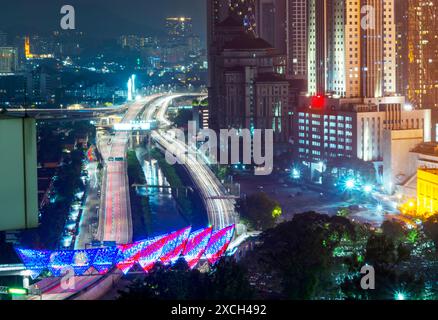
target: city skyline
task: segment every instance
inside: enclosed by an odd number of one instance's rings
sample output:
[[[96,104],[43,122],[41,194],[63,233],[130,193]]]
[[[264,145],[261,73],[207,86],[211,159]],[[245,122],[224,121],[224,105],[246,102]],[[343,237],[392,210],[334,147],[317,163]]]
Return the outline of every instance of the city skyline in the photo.
[[[438,63],[437,4],[429,0],[197,0],[129,1],[78,0],[69,6],[59,1],[18,1],[5,3],[0,19],[0,300],[197,300],[255,301],[245,307],[231,306],[255,316],[258,301],[283,301],[438,300]],[[190,310],[210,318],[202,303]],[[184,314],[182,302],[170,314]]]

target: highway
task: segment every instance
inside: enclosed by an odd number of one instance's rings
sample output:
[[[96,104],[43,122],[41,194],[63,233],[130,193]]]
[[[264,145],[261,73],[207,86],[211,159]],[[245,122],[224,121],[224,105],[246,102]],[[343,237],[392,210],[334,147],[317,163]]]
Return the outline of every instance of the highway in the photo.
[[[127,174],[127,150],[130,134],[129,132],[119,132],[111,137],[110,142],[102,143],[97,144],[105,146],[108,150],[102,150],[102,155],[109,155],[104,159],[105,165],[102,191],[98,233],[100,241],[114,241],[119,244],[123,244],[131,242],[132,238],[132,218],[130,209],[129,190],[129,186]],[[106,276],[87,276],[83,277],[75,277],[75,290],[67,289],[63,289],[59,278],[53,278],[45,279],[41,282],[37,283],[35,288],[43,292],[38,299],[47,300],[64,300],[69,298],[81,291],[101,281],[106,281]],[[128,123],[136,119],[146,105],[150,103],[159,96],[150,96],[143,100],[137,101],[129,106],[121,123]],[[106,294],[102,288],[102,292],[97,292],[95,296]],[[80,296],[75,298],[80,300]]]
[[[223,186],[205,162],[203,156],[195,150],[188,152],[188,148],[187,144],[174,138],[175,136],[170,128],[171,124],[167,117],[167,110],[172,100],[182,96],[183,95],[173,95],[158,99],[152,106],[145,111],[144,116],[145,120],[152,120],[154,115],[161,125],[161,129],[151,132],[152,139],[158,143],[163,149],[170,152],[181,160],[181,157],[187,157],[184,165],[194,183],[200,192],[208,215],[209,222],[216,230],[224,228],[237,222],[236,215],[234,208],[235,200],[228,197],[226,191]]]
[[[69,109],[0,109],[0,115],[23,118],[24,117],[29,117],[34,118],[38,120],[53,120],[60,121],[64,120],[68,121],[73,120],[79,120],[94,119],[115,114],[119,114],[125,112],[127,108],[126,104],[121,106],[101,108],[86,108],[77,110]]]
[[[100,151],[104,158],[104,171],[99,219],[98,238],[102,241],[113,241],[119,244],[132,242],[132,218],[130,209],[129,190],[129,185],[127,173],[127,149],[130,136],[130,132],[118,132],[109,139],[105,136],[98,144]],[[236,223],[236,215],[234,209],[234,199],[228,197],[226,191],[205,162],[202,156],[196,156],[196,150],[192,150],[193,155],[190,151],[184,166],[201,194],[207,211],[210,224],[217,230]],[[175,140],[170,128],[171,124],[166,116],[168,107],[171,101],[185,95],[172,95],[167,97],[152,96],[132,104],[128,107],[122,123],[128,123],[134,120],[143,112],[143,117],[147,120],[157,119],[160,123],[160,129],[151,132],[152,139],[163,148],[177,155],[186,155],[187,145],[183,142]],[[43,292],[39,297],[33,295],[32,299],[52,300],[81,299],[81,291],[90,297],[88,288],[92,288],[94,298],[98,298],[104,295],[108,289],[108,283],[116,281],[113,276],[83,276],[74,278],[76,285],[74,290],[68,289],[63,289],[59,278],[47,278],[37,284],[36,288]]]

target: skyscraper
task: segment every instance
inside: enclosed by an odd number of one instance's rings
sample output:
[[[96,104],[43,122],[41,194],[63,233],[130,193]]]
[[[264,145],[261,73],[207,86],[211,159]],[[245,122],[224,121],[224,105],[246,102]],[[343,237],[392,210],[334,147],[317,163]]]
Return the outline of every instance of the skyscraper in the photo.
[[[255,9],[256,25],[256,32],[258,36],[268,42],[282,54],[286,54],[286,0],[257,0]]]
[[[166,27],[168,36],[170,40],[175,41],[181,41],[185,40],[192,35],[193,31],[193,26],[191,17],[170,17],[166,19]]]
[[[254,13],[254,8],[255,0],[207,0],[207,42],[209,74],[208,79],[209,94],[210,122],[213,129],[218,129],[219,123],[218,116],[219,104],[219,93],[218,89],[219,85],[219,69],[218,60],[225,44],[243,31],[253,35],[255,34]],[[248,21],[253,21],[249,25]]]
[[[409,64],[408,55],[408,0],[397,1],[396,12],[396,69],[396,73],[397,85],[396,92],[400,94],[405,96],[407,94],[408,80],[408,62]]]
[[[409,64],[408,68],[409,72],[408,87],[408,99],[416,106],[420,108],[438,108],[438,5],[436,1],[424,0],[409,0],[408,33],[408,50]]]
[[[290,78],[294,78],[305,79],[307,74],[307,0],[257,0],[255,12],[256,14],[256,26],[257,36],[272,44],[278,53],[286,57],[287,64],[287,68],[286,72]]]
[[[18,67],[18,57],[17,48],[11,47],[0,47],[0,74],[12,74],[16,72]]]
[[[308,15],[307,10],[307,0],[286,0],[286,25],[287,61],[288,69],[287,74],[293,78],[298,78],[305,79],[307,76],[307,37],[308,33],[307,18]]]
[[[394,0],[383,1],[379,0],[309,0],[308,12],[309,16],[308,57],[308,89],[311,94],[321,94],[328,93],[347,98],[362,97],[380,97],[395,93],[395,57],[395,33]]]

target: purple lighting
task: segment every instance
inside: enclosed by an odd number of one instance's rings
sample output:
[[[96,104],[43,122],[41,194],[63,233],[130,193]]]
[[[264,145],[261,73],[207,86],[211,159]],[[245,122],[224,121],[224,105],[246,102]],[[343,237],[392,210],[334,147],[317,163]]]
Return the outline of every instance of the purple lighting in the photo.
[[[182,255],[190,267],[194,269],[204,255],[212,266],[224,255],[233,236],[235,227],[234,225],[221,230],[213,232],[213,228],[211,227],[192,232],[190,227],[172,233],[133,243],[113,247],[82,250],[68,250],[48,251],[21,249],[17,248],[16,251],[33,278],[37,278],[41,273],[47,270],[55,277],[60,277],[72,268],[76,276],[82,275],[93,267],[99,274],[104,274],[116,267],[126,275],[137,263],[145,272],[149,272],[154,266],[158,262],[168,265],[174,264]]]
[[[235,226],[233,225],[226,228],[214,232],[211,237],[205,252],[205,255],[211,265],[217,264],[216,263],[225,253],[232,239],[234,234]]]

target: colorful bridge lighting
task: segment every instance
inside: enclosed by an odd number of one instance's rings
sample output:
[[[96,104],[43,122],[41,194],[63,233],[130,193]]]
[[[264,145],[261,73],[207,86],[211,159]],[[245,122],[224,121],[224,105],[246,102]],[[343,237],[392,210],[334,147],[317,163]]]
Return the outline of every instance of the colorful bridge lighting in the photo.
[[[69,270],[73,269],[76,276],[82,275],[92,268],[100,274],[104,274],[115,267],[126,274],[137,264],[146,272],[150,272],[157,262],[172,266],[181,256],[185,259],[190,268],[194,268],[204,256],[212,266],[225,254],[234,234],[235,226],[233,225],[226,228],[213,232],[213,226],[192,232],[190,227],[172,233],[133,243],[114,247],[79,250],[62,250],[54,251],[21,249],[17,247],[16,251],[33,279],[37,278],[43,271],[50,271],[52,276],[59,277],[63,275]]]
[[[210,239],[213,230],[212,226],[208,228],[204,229],[194,232],[190,235],[183,253],[184,258],[188,264],[188,266],[192,269],[198,264],[204,254]]]
[[[220,258],[225,254],[232,239],[234,234],[235,226],[233,225],[228,227],[214,232],[211,237],[206,249],[205,255],[211,265],[215,265]]]
[[[163,249],[160,260],[165,265],[172,264],[176,262],[183,252],[184,248],[185,248],[191,231],[191,227],[173,233],[170,238],[168,243]]]

